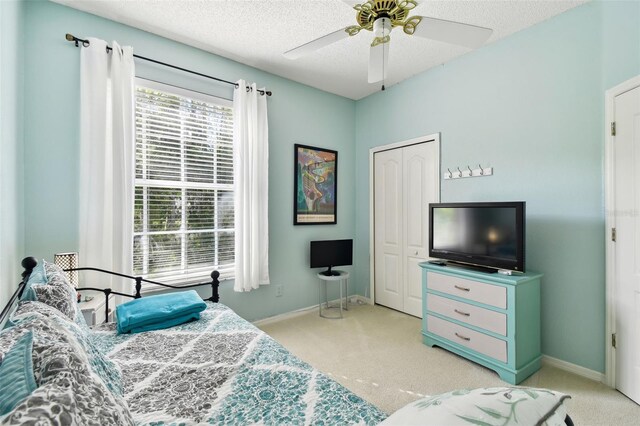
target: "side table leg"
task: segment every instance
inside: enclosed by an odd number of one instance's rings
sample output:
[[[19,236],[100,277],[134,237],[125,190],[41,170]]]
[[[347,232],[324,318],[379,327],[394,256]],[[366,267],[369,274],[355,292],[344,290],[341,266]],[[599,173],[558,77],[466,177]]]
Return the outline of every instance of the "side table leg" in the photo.
[[[318,301],[319,316],[322,317],[322,310],[321,312],[322,306],[321,308],[322,302],[321,293],[322,289],[323,281],[321,280],[318,287],[318,297],[319,303]]]
[[[339,284],[340,294],[340,318],[343,318],[343,288],[342,283]]]
[[[349,278],[347,278],[344,280],[345,288],[345,310],[348,310],[349,298],[348,286]]]
[[[327,285],[327,281],[323,281],[324,285],[325,304],[325,308],[329,308],[328,301],[328,294]]]

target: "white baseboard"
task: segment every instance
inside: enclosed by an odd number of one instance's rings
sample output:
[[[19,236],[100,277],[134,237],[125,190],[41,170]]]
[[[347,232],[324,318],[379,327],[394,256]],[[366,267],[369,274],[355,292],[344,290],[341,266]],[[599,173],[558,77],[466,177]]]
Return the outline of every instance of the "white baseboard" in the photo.
[[[583,377],[599,382],[604,383],[605,381],[605,374],[565,361],[546,355],[542,355],[542,363],[577,375]]]
[[[313,305],[315,306],[311,306],[284,313],[254,321],[253,320],[252,324],[257,326],[266,324],[278,321],[289,319],[299,316],[308,312],[314,309],[318,309],[318,305]]]
[[[370,298],[359,295],[353,295],[355,296],[350,296],[350,298],[354,298],[355,297],[358,303],[361,304],[367,304],[371,305],[373,304]]]
[[[293,311],[254,321],[252,323],[257,326],[267,324],[274,322],[288,319],[296,317],[306,313],[312,310],[317,310],[319,305],[315,305],[298,309]],[[355,299],[357,304],[371,304],[370,299],[359,295],[350,295],[349,298],[349,304]],[[335,304],[340,302],[339,299],[329,300],[329,304]]]

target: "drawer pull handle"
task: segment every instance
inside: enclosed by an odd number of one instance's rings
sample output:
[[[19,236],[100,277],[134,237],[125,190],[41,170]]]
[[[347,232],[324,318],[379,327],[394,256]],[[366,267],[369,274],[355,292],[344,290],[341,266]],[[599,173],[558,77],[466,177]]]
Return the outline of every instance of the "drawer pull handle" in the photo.
[[[470,337],[466,337],[457,333],[456,331],[455,334],[458,338],[459,338],[466,341],[470,341],[471,340]]]
[[[470,290],[470,288],[463,287],[456,285],[454,285],[455,288],[460,290],[469,292]]]
[[[464,312],[457,309],[454,309],[454,313],[455,312],[461,315],[468,317],[470,316],[470,313]]]

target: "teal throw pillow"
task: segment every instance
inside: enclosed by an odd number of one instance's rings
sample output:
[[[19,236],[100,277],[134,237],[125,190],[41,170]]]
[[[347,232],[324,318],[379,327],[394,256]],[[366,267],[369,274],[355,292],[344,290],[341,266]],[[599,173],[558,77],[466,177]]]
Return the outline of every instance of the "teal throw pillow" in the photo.
[[[0,366],[0,416],[4,416],[15,408],[18,404],[29,396],[37,387],[35,382],[32,361],[33,332],[29,331],[20,338],[6,354]]]

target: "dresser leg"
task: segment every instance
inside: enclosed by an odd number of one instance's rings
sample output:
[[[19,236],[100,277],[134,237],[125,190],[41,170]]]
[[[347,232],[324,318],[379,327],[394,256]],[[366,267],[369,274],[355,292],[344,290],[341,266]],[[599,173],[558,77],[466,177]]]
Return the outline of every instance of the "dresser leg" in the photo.
[[[495,370],[498,374],[501,379],[506,382],[510,384],[515,385],[517,384],[516,374],[507,371],[501,370]]]
[[[433,339],[429,337],[425,336],[423,336],[423,343],[428,346],[431,347],[437,345],[437,342]]]

